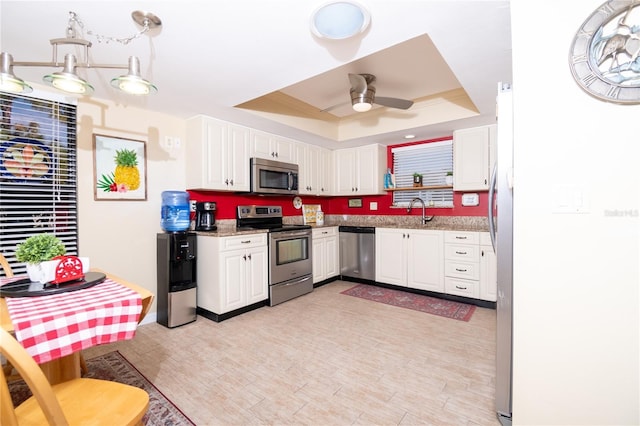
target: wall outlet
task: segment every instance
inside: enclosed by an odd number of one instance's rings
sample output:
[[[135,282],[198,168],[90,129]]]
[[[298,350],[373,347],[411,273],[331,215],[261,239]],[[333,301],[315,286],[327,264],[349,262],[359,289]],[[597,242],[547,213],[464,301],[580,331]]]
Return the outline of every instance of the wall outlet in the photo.
[[[378,210],[378,203],[376,202],[370,202],[370,210],[374,211],[377,210]]]
[[[190,210],[191,212],[195,212],[196,210],[196,200],[190,200]]]

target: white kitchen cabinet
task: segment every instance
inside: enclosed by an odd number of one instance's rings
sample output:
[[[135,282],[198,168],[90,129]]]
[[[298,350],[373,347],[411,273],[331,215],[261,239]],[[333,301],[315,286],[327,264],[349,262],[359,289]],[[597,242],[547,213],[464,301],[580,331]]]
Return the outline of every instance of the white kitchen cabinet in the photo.
[[[327,196],[331,195],[331,188],[332,164],[331,151],[327,149],[314,145],[299,143],[296,146],[296,156],[299,167],[299,193],[302,195],[310,195]]]
[[[241,126],[203,116],[197,116],[187,120],[186,164],[186,186],[190,189],[237,191],[250,191],[249,156],[249,129]]]
[[[491,125],[453,131],[453,137],[454,165],[454,182],[453,187],[454,191],[485,191],[489,189],[489,181],[495,158],[496,125]]]
[[[340,149],[333,151],[335,170],[334,195],[370,195],[383,194],[383,176],[387,166],[386,147],[378,144],[373,144],[355,148]]]
[[[489,238],[489,234],[485,232],[471,232],[445,231],[445,288],[447,293],[460,296],[496,302],[497,285],[496,260]]]
[[[431,230],[376,228],[376,281],[389,284],[436,292],[444,292],[443,231]]]
[[[224,237],[198,236],[198,243],[197,300],[198,307],[218,315],[230,312],[268,299],[268,261],[267,234],[246,234],[241,236]]]
[[[497,259],[491,243],[489,232],[480,232],[480,280],[479,284],[480,288],[480,299],[497,302]]]
[[[295,152],[296,142],[292,140],[268,133],[255,130],[251,130],[250,156],[284,162],[292,163],[296,163]]]
[[[338,227],[312,228],[312,241],[313,247],[312,251],[313,257],[313,284],[317,283],[336,276],[339,274],[339,250]]]

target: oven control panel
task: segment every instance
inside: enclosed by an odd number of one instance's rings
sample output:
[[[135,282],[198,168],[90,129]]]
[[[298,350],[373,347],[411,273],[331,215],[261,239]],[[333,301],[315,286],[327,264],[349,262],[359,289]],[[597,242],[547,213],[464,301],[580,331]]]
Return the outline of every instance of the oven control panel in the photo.
[[[282,206],[265,206],[247,205],[245,206],[237,206],[237,218],[241,219],[248,218],[271,218],[275,217],[277,218],[282,217]]]

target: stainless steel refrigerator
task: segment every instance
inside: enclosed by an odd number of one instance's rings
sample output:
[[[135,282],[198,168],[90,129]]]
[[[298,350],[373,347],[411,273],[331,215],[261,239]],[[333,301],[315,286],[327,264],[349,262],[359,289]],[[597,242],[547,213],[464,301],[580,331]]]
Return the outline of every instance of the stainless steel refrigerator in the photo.
[[[498,87],[497,104],[497,142],[496,151],[497,157],[491,179],[488,216],[493,247],[497,257],[497,321],[496,328],[497,336],[496,359],[496,409],[498,418],[503,425],[512,425],[512,373],[513,353],[512,349],[513,333],[512,325],[513,313],[513,126],[513,116],[512,89],[509,83],[500,83]]]

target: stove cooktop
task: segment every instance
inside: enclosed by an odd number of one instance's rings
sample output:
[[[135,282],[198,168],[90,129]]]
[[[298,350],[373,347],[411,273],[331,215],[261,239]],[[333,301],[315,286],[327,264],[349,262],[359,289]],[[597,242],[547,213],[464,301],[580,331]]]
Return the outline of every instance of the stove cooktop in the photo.
[[[246,230],[251,229],[262,230],[266,229],[272,232],[278,232],[311,229],[310,225],[283,224],[282,206],[260,206],[250,205],[248,206],[237,206],[237,228]]]

